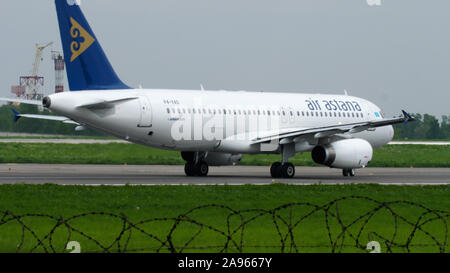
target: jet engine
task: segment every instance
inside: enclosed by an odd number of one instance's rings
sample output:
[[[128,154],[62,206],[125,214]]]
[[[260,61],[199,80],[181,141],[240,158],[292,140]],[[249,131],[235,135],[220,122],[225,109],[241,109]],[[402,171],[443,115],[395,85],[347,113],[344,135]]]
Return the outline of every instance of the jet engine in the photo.
[[[312,153],[312,158],[316,163],[335,168],[349,169],[366,167],[372,159],[373,149],[370,143],[362,139],[346,139],[344,140],[340,140],[324,145],[319,145],[313,148]]]

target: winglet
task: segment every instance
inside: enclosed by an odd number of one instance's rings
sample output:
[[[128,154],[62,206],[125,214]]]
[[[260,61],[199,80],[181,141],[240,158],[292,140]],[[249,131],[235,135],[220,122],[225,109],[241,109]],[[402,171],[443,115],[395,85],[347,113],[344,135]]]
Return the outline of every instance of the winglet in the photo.
[[[21,114],[17,111],[14,109],[12,109],[12,110],[14,114],[14,123],[15,123],[21,118]]]
[[[404,118],[404,123],[406,124],[410,121],[415,121],[415,120],[411,115],[406,112],[407,111],[402,110],[402,111]]]

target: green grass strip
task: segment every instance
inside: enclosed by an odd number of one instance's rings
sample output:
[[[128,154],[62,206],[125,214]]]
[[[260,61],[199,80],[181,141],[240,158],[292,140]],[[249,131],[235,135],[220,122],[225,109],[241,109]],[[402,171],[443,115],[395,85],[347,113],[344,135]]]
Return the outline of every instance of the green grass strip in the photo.
[[[176,165],[184,164],[179,152],[159,150],[146,147],[134,144],[122,144],[118,143],[106,144],[45,144],[11,143],[0,143],[0,163],[43,163],[66,164],[121,164]],[[370,167],[450,167],[450,146],[416,145],[389,145],[382,148],[375,150]],[[241,165],[254,165],[267,166],[276,161],[280,160],[280,155],[244,155]],[[312,160],[310,153],[304,153],[295,155],[291,162],[298,166],[317,166]]]
[[[449,252],[446,231],[448,227],[450,204],[450,186],[432,186],[326,185],[300,186],[276,184],[264,186],[153,186],[96,187],[41,185],[0,185],[0,252],[14,252],[19,248],[21,252],[67,252],[64,247],[69,239],[80,242],[82,252],[116,252],[121,251],[140,252],[173,251],[196,252],[216,252],[222,250],[227,241],[226,235],[232,238],[225,252],[365,252],[364,247],[370,241],[380,241],[382,252]],[[364,196],[365,198],[346,198],[334,204],[330,201],[349,196]],[[174,249],[160,242],[167,242],[169,237]],[[188,213],[191,209],[210,204],[217,206],[206,206]],[[76,218],[70,217],[93,212],[97,214],[86,214]],[[14,218],[25,214],[37,214],[24,217]],[[396,242],[388,247],[385,242]],[[132,222],[132,233],[128,228]],[[69,234],[68,225],[73,229]],[[56,223],[61,224],[54,229]],[[245,221],[244,227],[239,226]]]

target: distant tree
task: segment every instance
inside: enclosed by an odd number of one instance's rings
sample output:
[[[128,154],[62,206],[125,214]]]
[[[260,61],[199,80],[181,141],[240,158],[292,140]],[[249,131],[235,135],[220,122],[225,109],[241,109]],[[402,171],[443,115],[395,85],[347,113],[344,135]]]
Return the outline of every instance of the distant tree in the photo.
[[[435,117],[431,115],[426,114],[424,115],[423,126],[423,131],[420,133],[425,136],[425,139],[438,139],[440,135],[440,126],[439,122]]]
[[[416,121],[405,124],[398,124],[394,125],[395,132],[394,139],[398,140],[413,139],[446,139],[450,138],[450,116],[442,116],[442,122],[440,123],[434,116],[427,114],[422,115],[417,113],[412,115],[416,120]]]
[[[450,116],[443,115],[442,118],[442,120],[440,128],[440,134],[439,134],[441,139],[446,139],[450,138],[450,123],[449,125]]]
[[[395,133],[394,138],[399,140],[424,138],[422,125],[423,121],[423,118],[421,114],[415,113],[417,114],[412,114],[416,121],[412,122],[408,122],[407,124],[401,123],[403,124],[398,124],[394,125]]]

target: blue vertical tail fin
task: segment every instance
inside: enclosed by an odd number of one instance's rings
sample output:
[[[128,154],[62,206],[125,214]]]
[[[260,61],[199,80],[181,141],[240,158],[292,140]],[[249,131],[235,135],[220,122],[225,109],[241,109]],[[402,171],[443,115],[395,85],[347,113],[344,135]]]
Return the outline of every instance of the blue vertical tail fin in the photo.
[[[118,77],[107,58],[98,40],[90,27],[79,6],[79,0],[55,0],[60,32],[67,70],[70,91],[92,90],[129,89]]]

